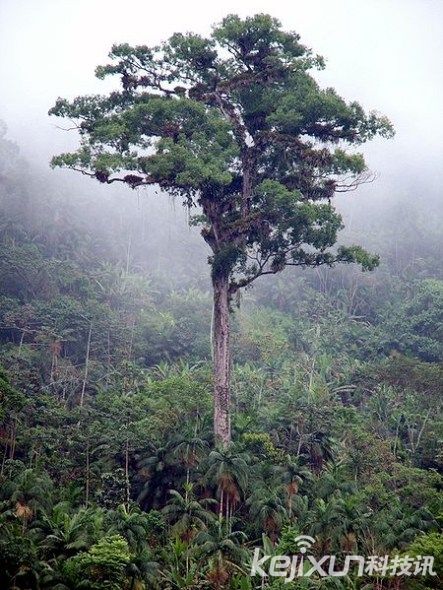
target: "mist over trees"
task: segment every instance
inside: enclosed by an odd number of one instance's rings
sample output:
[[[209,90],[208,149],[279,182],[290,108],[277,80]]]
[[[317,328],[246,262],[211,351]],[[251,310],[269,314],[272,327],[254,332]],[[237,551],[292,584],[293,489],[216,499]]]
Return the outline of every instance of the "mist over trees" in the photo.
[[[207,257],[213,255],[181,200],[154,189],[101,184],[67,171],[56,173],[24,158],[2,123],[0,145],[0,587],[10,589],[181,589],[330,588],[331,579],[314,577],[285,584],[248,575],[253,547],[275,554],[297,554],[294,538],[302,533],[316,537],[313,554],[362,555],[433,555],[437,576],[394,579],[399,590],[439,589],[442,569],[442,341],[443,292],[440,188],[429,174],[396,173],[381,187],[377,180],[335,200],[346,227],[338,232],[338,244],[357,244],[380,257],[379,267],[363,273],[358,265],[288,269],[258,280],[232,298],[232,443],[226,448],[216,447],[213,433],[211,325],[212,287]],[[392,590],[392,577],[351,575],[334,580],[334,588]]]
[[[330,203],[336,192],[353,191],[370,177],[362,155],[346,150],[378,135],[391,138],[394,130],[388,119],[372,112],[367,115],[357,102],[347,103],[331,88],[322,90],[308,71],[324,68],[324,60],[300,43],[298,34],[283,31],[278,20],[262,14],[244,19],[228,14],[207,39],[194,33],[177,33],[159,47],[115,45],[109,55],[113,63],[97,67],[96,76],[120,75],[122,91],[103,96],[80,96],[70,102],[59,98],[49,113],[73,121],[82,141],[79,150],[53,157],[52,166],[64,166],[109,185],[120,181],[134,188],[154,185],[182,199],[186,207],[200,209],[193,219],[211,250],[210,264],[213,294],[214,433],[216,441],[226,447],[231,443],[230,408],[230,307],[237,293],[263,275],[274,275],[289,266],[306,267],[332,266],[339,262],[360,262],[364,271],[374,269],[379,259],[356,245],[334,248],[342,220]]]

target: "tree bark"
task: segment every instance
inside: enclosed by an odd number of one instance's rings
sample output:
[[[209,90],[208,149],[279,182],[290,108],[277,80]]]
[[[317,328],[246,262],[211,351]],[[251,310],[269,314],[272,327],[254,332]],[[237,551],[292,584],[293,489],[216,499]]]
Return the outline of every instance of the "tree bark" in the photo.
[[[130,504],[130,489],[129,466],[129,439],[127,436],[126,440],[125,449],[125,487],[126,497],[125,495],[126,503],[126,507],[129,512]]]
[[[90,350],[92,331],[92,323],[91,321],[89,328],[87,343],[86,352],[85,366],[84,370],[84,374],[80,399],[80,407],[83,407],[86,388],[87,381],[88,377],[89,364],[90,354]]]
[[[214,303],[213,318],[213,346],[214,394],[214,432],[216,444],[227,447],[231,441],[230,412],[230,359],[229,336],[230,332],[229,319],[229,278],[225,276],[215,276],[213,280],[213,298]]]
[[[88,439],[86,446],[86,472],[85,493],[85,506],[88,507],[89,503],[90,481],[90,444]]]

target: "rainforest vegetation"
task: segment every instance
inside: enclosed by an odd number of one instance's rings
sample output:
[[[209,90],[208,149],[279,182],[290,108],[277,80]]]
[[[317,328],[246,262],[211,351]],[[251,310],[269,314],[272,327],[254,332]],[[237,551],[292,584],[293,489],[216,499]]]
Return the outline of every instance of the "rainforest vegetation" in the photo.
[[[389,121],[345,102],[332,90],[321,91],[307,71],[323,64],[293,37],[259,19],[253,26],[262,26],[253,51],[235,44],[246,25],[231,16],[213,38],[234,53],[220,64],[211,41],[176,35],[157,58],[147,47],[114,46],[111,56],[117,63],[97,70],[100,76],[116,73],[123,78],[122,90],[107,97],[58,101],[52,113],[76,119],[83,143],[79,152],[55,157],[54,164],[79,169],[96,180],[77,178],[74,172],[43,173],[24,160],[2,124],[0,147],[0,588],[27,590],[317,589],[420,590],[441,588],[443,553],[442,439],[443,279],[440,206],[435,195],[420,194],[403,184],[377,216],[356,218],[343,232],[341,215],[329,204],[334,194],[369,179],[363,158],[340,148],[393,133]],[[300,534],[315,537],[314,555],[433,555],[437,576],[395,579],[384,577],[307,578],[288,583],[248,575],[255,547],[269,554],[295,554],[294,539]],[[216,308],[221,292],[230,317],[230,342],[216,339],[226,320]],[[146,136],[155,136],[157,153],[149,152]],[[365,200],[377,191],[377,181],[364,190]],[[222,400],[214,423],[214,395]],[[268,55],[269,47],[280,47],[282,53]],[[194,92],[176,85],[178,78]]]

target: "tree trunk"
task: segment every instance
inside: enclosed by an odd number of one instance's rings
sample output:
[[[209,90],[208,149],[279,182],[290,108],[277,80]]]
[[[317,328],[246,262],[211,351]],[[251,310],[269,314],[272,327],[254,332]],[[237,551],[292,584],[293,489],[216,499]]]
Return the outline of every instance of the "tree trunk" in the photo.
[[[129,512],[130,504],[130,489],[129,466],[129,439],[127,436],[126,440],[125,449],[125,477],[126,507]]]
[[[90,444],[88,439],[86,446],[86,472],[85,493],[85,506],[88,507],[89,503],[90,481]]]
[[[227,448],[231,440],[230,415],[230,360],[229,337],[230,328],[229,323],[229,280],[227,276],[218,276],[213,278],[213,294],[214,300],[213,323],[213,356],[214,378],[214,427],[215,443]]]
[[[80,407],[83,407],[86,388],[87,381],[88,377],[89,364],[90,354],[90,350],[92,331],[92,323],[91,321],[89,328],[87,343],[85,363],[84,374],[80,399]]]

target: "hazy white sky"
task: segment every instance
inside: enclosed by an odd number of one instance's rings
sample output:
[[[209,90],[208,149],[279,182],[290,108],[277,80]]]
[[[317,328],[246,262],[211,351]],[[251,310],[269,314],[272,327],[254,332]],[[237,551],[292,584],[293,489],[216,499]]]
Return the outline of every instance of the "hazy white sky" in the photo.
[[[9,137],[19,142],[25,154],[46,162],[52,153],[71,147],[73,138],[56,128],[58,122],[45,114],[58,96],[69,97],[84,93],[105,92],[109,84],[94,79],[95,65],[106,62],[107,54],[113,42],[154,44],[178,30],[192,30],[207,34],[211,25],[228,13],[250,14],[267,12],[279,18],[287,29],[295,30],[302,36],[302,41],[327,58],[327,70],[320,76],[326,85],[334,85],[345,98],[359,100],[366,108],[378,110],[392,119],[397,130],[397,138],[391,142],[377,143],[368,149],[369,165],[383,175],[388,175],[400,165],[410,172],[441,166],[443,152],[440,141],[443,131],[442,101],[443,87],[443,0],[245,0],[241,1],[225,0],[216,4],[198,0],[152,2],[148,0],[0,0],[0,78],[2,82],[0,97],[0,116],[9,126]]]

